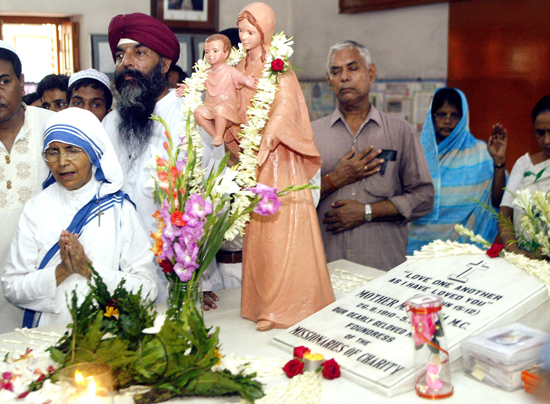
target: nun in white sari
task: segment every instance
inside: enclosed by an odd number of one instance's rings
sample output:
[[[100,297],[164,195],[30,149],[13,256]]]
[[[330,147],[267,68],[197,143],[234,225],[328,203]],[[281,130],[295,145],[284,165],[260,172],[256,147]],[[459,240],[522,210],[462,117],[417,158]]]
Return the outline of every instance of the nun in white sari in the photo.
[[[99,120],[91,112],[78,108],[70,108],[53,115],[46,124],[43,155],[50,173],[43,185],[44,190],[29,200],[25,206],[9,252],[8,260],[2,280],[5,295],[8,301],[26,310],[23,325],[30,327],[72,321],[66,300],[75,289],[81,301],[89,291],[88,283],[91,275],[87,262],[92,265],[112,292],[123,278],[126,282],[124,287],[136,293],[142,287],[142,296],[153,301],[157,295],[157,285],[150,240],[142,226],[133,204],[121,190],[123,182],[123,173],[112,146]]]

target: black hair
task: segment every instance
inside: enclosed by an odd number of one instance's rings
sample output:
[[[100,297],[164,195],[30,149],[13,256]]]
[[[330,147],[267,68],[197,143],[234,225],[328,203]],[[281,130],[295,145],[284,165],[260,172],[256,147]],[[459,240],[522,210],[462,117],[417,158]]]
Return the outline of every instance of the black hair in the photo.
[[[549,94],[540,99],[537,103],[533,109],[532,114],[532,119],[534,123],[536,119],[540,114],[547,112],[550,112],[550,94]]]
[[[455,89],[449,88],[443,88],[435,93],[432,104],[432,108],[431,110],[433,114],[442,107],[445,102],[454,107],[458,110],[461,116],[463,115],[462,102],[461,96]]]
[[[38,84],[37,88],[37,92],[41,98],[45,92],[54,89],[58,89],[65,92],[67,91],[68,84],[69,78],[68,76],[59,74],[60,75],[51,74],[44,77]]]
[[[174,71],[178,73],[178,82],[180,83],[184,81],[185,79],[189,77],[187,73],[179,66],[174,64],[172,64],[169,69],[166,75],[168,79],[169,72]]]
[[[22,101],[27,105],[30,105],[37,101],[41,99],[37,92],[33,92],[25,95],[22,97]]]
[[[90,86],[95,89],[102,90],[104,95],[105,101],[106,110],[109,110],[111,108],[113,99],[111,89],[107,88],[105,84],[96,79],[90,78],[83,78],[76,81],[67,89],[66,96],[66,101],[69,106],[73,91],[76,91],[82,87]]]
[[[9,50],[4,48],[0,48],[0,60],[4,60],[10,62],[13,68],[15,75],[16,76],[18,80],[20,80],[22,72],[22,65],[20,60],[18,56],[13,52]]]
[[[238,28],[227,28],[227,29],[220,31],[219,34],[222,34],[228,37],[230,40],[232,47],[234,47],[238,48],[238,44],[240,43],[240,39],[238,31]]]

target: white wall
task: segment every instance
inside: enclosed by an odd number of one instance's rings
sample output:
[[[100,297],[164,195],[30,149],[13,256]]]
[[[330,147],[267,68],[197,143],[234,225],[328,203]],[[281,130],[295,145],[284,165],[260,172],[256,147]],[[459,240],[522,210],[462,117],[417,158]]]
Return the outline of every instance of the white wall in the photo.
[[[320,79],[325,77],[326,53],[332,44],[345,39],[355,40],[368,46],[378,70],[378,77],[388,79],[410,79],[423,78],[447,79],[448,3],[444,3],[359,14],[338,14],[338,0],[267,0],[277,15],[277,32],[283,31],[289,36],[295,36],[295,53],[292,59],[293,64],[304,70],[297,73],[301,79]],[[81,63],[83,69],[91,67],[91,34],[106,34],[110,19],[117,14],[135,12],[150,13],[150,0],[23,0],[1,0],[0,14],[44,14],[68,16],[76,16],[81,25]],[[236,18],[241,9],[248,4],[250,0],[220,0],[219,30],[236,26]]]

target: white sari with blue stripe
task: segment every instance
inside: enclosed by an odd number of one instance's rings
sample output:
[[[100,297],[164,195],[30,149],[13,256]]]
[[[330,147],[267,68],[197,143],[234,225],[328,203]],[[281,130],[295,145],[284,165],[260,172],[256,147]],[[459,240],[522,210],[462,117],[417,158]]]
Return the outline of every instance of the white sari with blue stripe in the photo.
[[[487,149],[486,143],[477,139],[470,133],[468,125],[468,104],[465,96],[460,90],[454,89],[461,95],[463,116],[451,134],[437,145],[431,109],[426,119],[420,139],[425,152],[435,191],[434,208],[431,213],[416,221],[409,224],[409,236],[407,253],[411,255],[425,245],[435,240],[456,240],[467,244],[470,240],[458,235],[454,229],[455,224],[461,224],[492,243],[497,234],[497,219],[478,202],[491,206],[492,187],[494,172],[494,163]]]
[[[29,200],[25,207],[11,247],[7,266],[2,280],[7,300],[27,310],[25,326],[46,325],[51,323],[71,321],[66,299],[74,289],[82,300],[89,290],[87,278],[77,274],[71,275],[58,285],[55,276],[56,268],[61,262],[58,243],[61,232],[65,228],[77,234],[86,254],[112,292],[123,278],[129,290],[137,291],[141,286],[144,296],[154,299],[157,293],[157,286],[150,240],[143,228],[133,205],[120,189],[123,182],[122,171],[109,140],[97,118],[87,111],[76,108],[70,108],[57,114],[49,120],[45,134],[44,149],[53,141],[70,144],[84,149],[92,164],[93,175],[90,181],[80,188],[70,192],[59,184],[51,174],[45,182],[43,191]]]

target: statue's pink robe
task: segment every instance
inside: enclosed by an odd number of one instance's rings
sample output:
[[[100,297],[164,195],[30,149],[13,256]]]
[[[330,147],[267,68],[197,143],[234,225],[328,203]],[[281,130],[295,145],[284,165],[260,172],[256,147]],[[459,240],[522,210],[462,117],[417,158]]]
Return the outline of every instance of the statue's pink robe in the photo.
[[[212,120],[218,116],[222,116],[230,122],[234,124],[240,124],[244,122],[246,118],[246,110],[241,107],[241,101],[240,90],[243,86],[239,83],[246,81],[243,73],[226,64],[221,70],[215,73],[210,69],[207,71],[208,77],[205,84],[206,88],[206,98],[204,103],[195,109],[195,114],[200,113],[205,119]]]
[[[280,198],[282,204],[276,215],[264,216],[253,213],[244,237],[241,315],[253,321],[266,320],[273,322],[277,328],[286,328],[293,325],[328,305],[335,300],[329,275],[317,217],[310,190],[303,190]],[[258,182],[281,190],[287,186],[307,184],[321,166],[321,160],[314,140],[304,97],[294,71],[279,75],[279,88],[270,112],[268,123],[262,132],[263,136],[270,134],[274,136],[275,142],[267,160],[257,171]],[[261,77],[261,66],[255,71],[249,67],[244,71],[245,60],[236,67],[247,74],[254,73],[254,77]],[[256,91],[244,88],[241,93],[247,106]],[[228,145],[236,151],[236,141]],[[226,140],[232,140],[229,130],[226,134]]]

